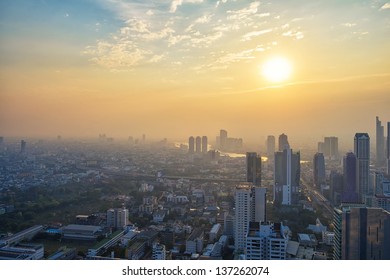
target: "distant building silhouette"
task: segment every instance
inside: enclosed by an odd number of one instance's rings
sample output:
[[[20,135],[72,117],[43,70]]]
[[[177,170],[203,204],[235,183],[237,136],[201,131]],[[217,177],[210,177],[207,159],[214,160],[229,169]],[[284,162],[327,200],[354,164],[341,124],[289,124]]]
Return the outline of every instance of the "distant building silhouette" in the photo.
[[[357,159],[355,155],[356,154],[349,152],[351,153],[347,153],[343,160],[344,186],[342,195],[341,202],[346,203],[356,203],[360,202],[359,197],[357,183]]]
[[[324,151],[323,152],[326,159],[335,160],[337,160],[339,157],[338,144],[338,138],[333,136],[329,137],[325,137],[324,140],[324,148],[323,146]]]
[[[282,151],[275,152],[274,175],[274,203],[279,204],[289,205],[297,203],[298,193],[299,195],[300,179],[300,152],[294,153],[289,148]]]
[[[204,152],[204,154],[207,153],[208,149],[208,140],[207,136],[202,136],[202,144],[201,149],[203,154]]]
[[[387,173],[390,177],[390,122],[387,122]]]
[[[189,153],[192,154],[195,152],[195,140],[193,136],[190,136],[189,139]]]
[[[385,151],[384,130],[384,126],[382,126],[381,121],[380,122],[378,115],[376,118],[376,165],[377,167],[381,167],[384,165],[385,161]]]
[[[247,152],[246,155],[246,174],[247,182],[253,183],[256,187],[261,185],[261,158],[262,157],[258,156],[256,152]]]
[[[325,164],[325,159],[323,154],[321,153],[316,153],[314,156],[313,162],[314,182],[315,186],[318,188],[320,188],[322,184],[324,184],[326,183]]]
[[[369,196],[374,194],[369,187],[369,175],[370,153],[370,138],[368,133],[356,133],[354,140],[354,153],[357,159],[357,183],[359,195],[360,202],[367,203],[369,207],[371,204],[369,200]]]
[[[198,135],[195,139],[195,152],[197,153],[201,153],[201,137],[199,136]]]
[[[285,149],[289,148],[288,136],[283,133],[279,136],[279,140],[278,151],[283,151]]]
[[[269,162],[270,160],[272,161],[274,160],[275,146],[275,137],[273,135],[269,135],[267,138],[266,144],[267,150],[267,155]]]

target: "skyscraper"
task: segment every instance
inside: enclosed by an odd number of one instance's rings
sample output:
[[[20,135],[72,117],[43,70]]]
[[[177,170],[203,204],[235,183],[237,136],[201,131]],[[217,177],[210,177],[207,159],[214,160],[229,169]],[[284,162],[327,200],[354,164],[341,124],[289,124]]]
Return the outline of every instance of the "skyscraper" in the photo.
[[[357,160],[357,183],[359,195],[360,202],[367,203],[368,196],[373,194],[369,187],[369,174],[370,152],[370,138],[368,133],[356,133],[354,140],[354,152],[356,156]]]
[[[291,149],[286,149],[281,152],[275,152],[274,175],[274,202],[277,204],[281,203],[286,205],[293,204],[297,202],[297,196],[299,192],[300,178],[300,152],[293,153]]]
[[[261,158],[262,157],[258,156],[256,152],[247,152],[246,155],[246,174],[247,182],[253,183],[256,187],[261,185]]]
[[[325,158],[332,160],[337,160],[338,158],[338,138],[333,136],[331,137],[325,137],[324,140],[324,154]]]
[[[390,177],[390,122],[387,122],[387,173]]]
[[[284,133],[279,136],[279,143],[278,147],[279,149],[277,150],[282,151],[285,149],[289,148],[289,144],[287,135],[285,135]]]
[[[359,197],[357,185],[357,160],[355,154],[350,152],[351,153],[347,153],[343,160],[344,186],[341,199],[341,202],[348,203],[358,203],[359,201]]]
[[[245,248],[246,237],[248,233],[249,222],[257,222],[261,223],[266,221],[266,188],[258,187],[254,186],[249,183],[241,184],[236,188],[235,193],[235,215],[234,230],[235,246],[236,252],[242,252]]]
[[[376,118],[376,166],[379,167],[383,166],[383,165],[385,161],[385,152],[384,133],[384,126],[382,126],[378,116]]]
[[[326,181],[325,166],[325,159],[323,154],[321,153],[316,153],[314,156],[313,162],[314,182],[316,187],[319,188],[320,188],[323,183],[324,185]]]
[[[202,139],[202,143],[201,147],[202,153],[207,153],[208,147],[208,140],[207,136],[203,136]]]
[[[250,221],[253,222],[257,222],[261,223],[262,222],[266,222],[266,191],[267,189],[263,187],[255,187],[255,186],[251,188],[251,216]]]
[[[192,154],[195,152],[195,141],[193,136],[192,136],[190,137],[189,138],[189,153]]]
[[[390,260],[390,244],[389,240],[390,236],[390,213],[380,208],[354,207],[343,207],[342,205],[341,209],[335,209],[334,223],[335,227],[334,259],[353,260]]]
[[[248,232],[248,229],[251,216],[251,187],[248,185],[239,185],[235,191],[235,221],[234,234],[235,248],[236,252],[244,252],[246,244],[246,236]]]
[[[266,144],[267,150],[267,154],[268,160],[272,160],[273,162],[275,150],[275,137],[273,135],[269,135],[267,138]]]
[[[199,136],[197,136],[195,140],[195,152],[197,153],[201,153],[201,137]]]
[[[226,130],[221,129],[220,131],[220,135],[219,139],[220,143],[220,148],[222,149],[226,148],[227,144],[227,142],[228,134]]]

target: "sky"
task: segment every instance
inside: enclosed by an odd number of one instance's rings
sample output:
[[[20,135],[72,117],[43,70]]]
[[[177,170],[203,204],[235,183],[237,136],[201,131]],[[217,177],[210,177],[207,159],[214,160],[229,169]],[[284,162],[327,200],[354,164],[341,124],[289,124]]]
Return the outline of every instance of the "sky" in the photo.
[[[1,0],[0,5],[0,135],[6,137],[96,137],[102,133],[116,138],[139,137],[145,133],[148,139],[186,139],[191,135],[205,135],[214,140],[220,129],[226,129],[231,137],[242,137],[246,141],[264,141],[266,136],[285,133],[297,141],[308,139],[318,142],[325,136],[337,136],[353,143],[353,135],[357,132],[368,132],[374,139],[376,115],[384,122],[390,121],[390,2],[377,0],[366,1],[354,0],[292,1],[185,0],[137,1],[123,0]],[[262,64],[274,57],[283,57],[291,64],[291,74],[286,80],[273,82],[262,75]]]

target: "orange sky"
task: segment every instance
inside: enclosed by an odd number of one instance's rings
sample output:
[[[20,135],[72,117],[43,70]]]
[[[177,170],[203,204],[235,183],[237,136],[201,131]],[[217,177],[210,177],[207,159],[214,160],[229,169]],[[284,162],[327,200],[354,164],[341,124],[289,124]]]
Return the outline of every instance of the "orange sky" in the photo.
[[[57,137],[97,137],[101,132],[114,137],[140,137],[144,132],[150,138],[186,139],[190,135],[208,135],[212,140],[223,127],[233,137],[243,137],[245,141],[263,141],[268,134],[280,135],[283,131],[292,139],[312,138],[314,142],[331,135],[352,139],[355,132],[368,132],[374,137],[375,116],[379,116],[383,123],[390,120],[390,4],[385,1],[300,1],[296,3],[277,1],[266,3],[255,1],[204,1],[200,0],[178,1],[150,1],[141,4],[136,1],[102,0],[93,2],[87,1],[46,2],[36,1],[0,1],[0,135],[7,137]],[[292,76],[286,81],[274,84],[264,79],[260,72],[261,64],[274,55],[285,56],[292,64]]]

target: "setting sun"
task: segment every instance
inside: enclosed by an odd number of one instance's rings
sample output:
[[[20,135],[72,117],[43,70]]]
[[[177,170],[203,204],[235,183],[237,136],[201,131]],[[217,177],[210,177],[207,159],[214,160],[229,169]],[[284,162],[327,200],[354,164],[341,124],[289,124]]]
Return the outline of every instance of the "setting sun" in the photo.
[[[292,71],[292,67],[290,62],[286,59],[282,57],[277,57],[267,60],[262,66],[262,74],[265,78],[267,80],[271,82],[276,82],[274,83],[282,82],[286,80],[290,77]]]

